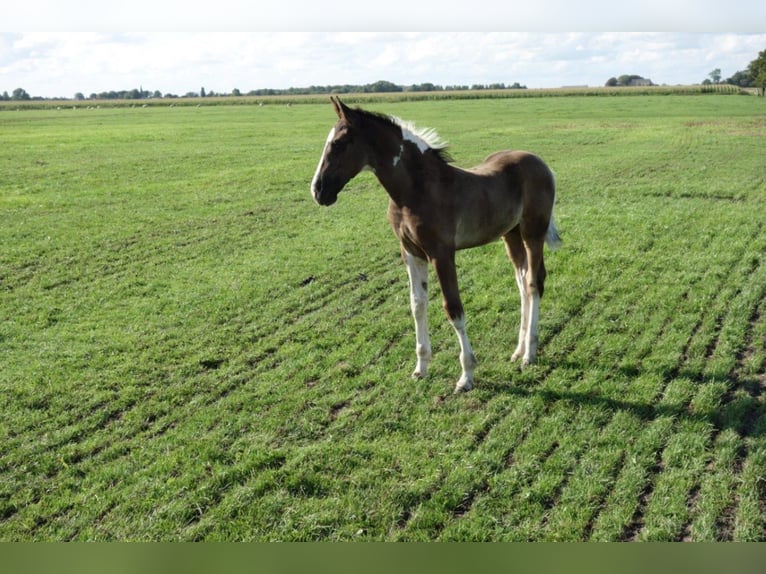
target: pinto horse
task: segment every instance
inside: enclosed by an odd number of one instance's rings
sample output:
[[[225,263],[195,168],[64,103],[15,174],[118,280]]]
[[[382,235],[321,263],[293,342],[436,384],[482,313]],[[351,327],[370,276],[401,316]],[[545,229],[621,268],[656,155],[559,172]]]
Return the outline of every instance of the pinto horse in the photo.
[[[409,278],[411,308],[415,321],[417,363],[412,377],[426,377],[432,356],[427,317],[429,264],[433,265],[441,287],[444,310],[459,339],[462,373],[454,392],[469,391],[473,385],[473,375],[477,362],[467,335],[464,310],[459,293],[455,261],[456,250],[474,247],[502,238],[513,266],[521,298],[521,318],[518,343],[511,360],[521,359],[523,367],[534,361],[538,343],[539,308],[546,276],[543,253],[543,243],[555,250],[561,242],[552,217],[555,194],[554,174],[539,157],[525,151],[502,151],[492,154],[480,165],[468,170],[451,165],[445,144],[433,130],[422,130],[396,118],[349,107],[333,96],[331,100],[339,119],[329,133],[311,185],[312,194],[318,205],[331,206],[345,185],[362,170],[371,170],[390,196],[388,218],[401,247]]]

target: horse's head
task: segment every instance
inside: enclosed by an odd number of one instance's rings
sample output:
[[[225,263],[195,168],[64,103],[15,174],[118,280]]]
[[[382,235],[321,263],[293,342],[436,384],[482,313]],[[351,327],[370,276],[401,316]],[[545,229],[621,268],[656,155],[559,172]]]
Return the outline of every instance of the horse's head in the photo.
[[[338,194],[349,181],[367,166],[365,147],[354,141],[359,139],[359,128],[356,124],[358,120],[358,113],[346,106],[338,98],[330,97],[339,119],[329,133],[318,165],[311,184],[311,191],[314,198],[320,205],[329,206],[336,202]]]

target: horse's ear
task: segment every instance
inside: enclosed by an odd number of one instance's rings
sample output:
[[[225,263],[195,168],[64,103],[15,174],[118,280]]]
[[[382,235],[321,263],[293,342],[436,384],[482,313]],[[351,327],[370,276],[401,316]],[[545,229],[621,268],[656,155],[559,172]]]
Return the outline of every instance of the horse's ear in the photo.
[[[345,118],[345,113],[346,107],[340,100],[340,99],[334,96],[331,96],[330,99],[339,118]]]
[[[337,96],[331,96],[331,100],[335,109],[337,115],[341,119],[351,122],[352,116],[354,115],[354,111],[343,103]]]

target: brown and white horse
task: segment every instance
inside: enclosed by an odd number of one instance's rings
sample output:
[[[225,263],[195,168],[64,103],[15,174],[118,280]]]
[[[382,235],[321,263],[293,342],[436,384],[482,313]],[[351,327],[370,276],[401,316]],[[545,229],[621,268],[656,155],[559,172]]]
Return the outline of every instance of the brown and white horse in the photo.
[[[311,185],[312,195],[319,205],[331,206],[347,182],[365,168],[372,171],[390,196],[388,219],[399,241],[409,277],[411,307],[415,322],[417,363],[412,377],[426,377],[432,356],[427,319],[428,264],[433,265],[441,287],[444,309],[459,339],[462,373],[454,392],[471,390],[477,362],[467,335],[464,311],[459,292],[455,263],[455,250],[474,247],[502,238],[515,269],[515,275],[521,298],[521,320],[518,344],[512,356],[513,360],[521,358],[523,367],[534,361],[538,343],[538,320],[546,273],[543,256],[543,243],[555,249],[561,242],[552,218],[555,195],[554,174],[538,156],[522,151],[502,151],[491,154],[482,164],[467,170],[450,165],[446,147],[433,130],[421,130],[396,118],[348,107],[337,98],[330,98],[339,119],[329,133]]]

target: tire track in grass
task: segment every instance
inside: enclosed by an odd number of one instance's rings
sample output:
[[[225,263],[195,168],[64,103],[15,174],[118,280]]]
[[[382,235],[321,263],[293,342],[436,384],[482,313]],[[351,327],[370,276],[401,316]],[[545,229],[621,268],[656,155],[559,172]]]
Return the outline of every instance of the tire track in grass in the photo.
[[[481,457],[482,462],[478,478],[471,479],[461,472],[454,471],[448,476],[444,486],[422,510],[425,516],[438,513],[441,517],[430,537],[472,539],[480,539],[491,534],[478,534],[482,529],[476,527],[476,516],[487,517],[481,510],[488,502],[496,499],[494,491],[498,478],[513,469],[523,467],[516,458],[530,441],[535,442],[536,461],[548,459],[559,447],[552,434],[541,431],[540,426],[547,428],[549,424],[551,403],[539,394],[517,390],[510,391],[517,397],[514,401],[514,410],[493,426],[475,452],[474,457]],[[527,408],[534,408],[534,417],[522,415],[519,421],[518,405],[523,405]],[[502,429],[512,424],[515,433],[504,441]],[[447,492],[453,493],[446,502],[443,498]],[[496,454],[489,456],[487,451],[490,447]],[[461,488],[460,481],[466,484]]]
[[[618,277],[597,289],[593,289],[589,292],[584,291],[580,295],[559,318],[558,322],[550,322],[543,317],[541,332],[548,333],[541,341],[541,356],[545,358],[548,363],[560,365],[566,363],[570,364],[577,361],[572,356],[573,351],[597,319],[602,313],[602,306],[618,297],[620,279],[628,272],[623,266]]]
[[[703,300],[708,303],[702,310],[699,327],[694,328],[682,355],[683,364],[679,366],[676,374],[692,377],[699,381],[712,376],[726,376],[725,372],[717,373],[711,372],[711,359],[721,344],[722,327],[726,318],[731,312],[732,302],[738,298],[746,281],[756,270],[753,259],[747,255],[752,252],[752,243],[759,244],[763,242],[762,225],[754,225],[752,232],[743,239],[741,248],[733,252],[729,247],[728,252],[733,253],[728,266],[718,271],[714,277],[709,277],[702,285],[706,287]],[[719,354],[724,348],[719,348]]]
[[[766,459],[766,413],[762,413],[756,428],[757,436],[748,439],[748,457],[743,461],[741,473],[738,475],[739,487],[736,492],[736,497],[738,504],[734,520],[733,541],[763,542],[766,538],[766,522],[764,518],[766,514]]]
[[[185,415],[184,410],[163,414],[150,414],[146,424],[139,421],[135,424],[130,422],[131,417],[127,416],[136,406],[145,404],[149,397],[143,396],[139,404],[138,398],[124,402],[120,409],[107,416],[103,416],[104,402],[100,401],[87,408],[88,413],[84,417],[85,427],[82,422],[82,413],[78,412],[78,423],[73,435],[68,438],[57,432],[64,442],[59,441],[30,441],[34,452],[28,453],[30,459],[44,459],[46,452],[52,453],[60,451],[62,447],[66,447],[61,457],[61,464],[49,464],[49,469],[46,473],[46,480],[55,480],[58,473],[64,470],[65,466],[76,466],[82,460],[111,460],[115,457],[124,457],[131,450],[130,443],[139,444],[163,434],[174,427]],[[208,389],[200,389],[197,394],[208,397],[206,404],[211,404],[240,385],[246,383],[247,379],[239,378],[237,382],[225,390],[210,394]],[[114,439],[112,433],[114,429],[119,429],[122,436],[120,449],[109,448]],[[160,395],[174,396],[176,389],[161,392],[151,400],[157,404],[165,404],[166,400]],[[54,424],[58,429],[67,428],[67,422],[58,421]],[[63,416],[68,420],[72,413],[68,410]],[[17,504],[11,504],[8,508],[18,508]],[[19,492],[12,496],[18,500]],[[89,438],[102,436],[94,441]],[[36,428],[35,432],[40,433],[42,429]],[[265,355],[276,353],[275,349]],[[348,280],[346,284],[351,284],[354,280]]]
[[[737,502],[732,495],[735,491],[741,473],[744,456],[740,439],[736,432],[729,430],[721,433],[717,436],[710,455],[710,459],[705,467],[697,498],[694,502],[692,510],[694,514],[691,523],[686,526],[683,533],[683,539],[694,541],[732,541],[734,528],[733,524]]]
[[[740,343],[733,346],[737,348],[733,369],[729,377],[729,385],[712,417],[716,424],[716,442],[718,447],[711,463],[711,474],[702,484],[703,495],[700,499],[700,508],[690,529],[692,538],[696,540],[733,540],[736,532],[736,518],[743,503],[747,506],[750,502],[741,500],[739,494],[732,499],[731,493],[737,491],[736,486],[744,484],[745,468],[750,462],[751,448],[762,441],[764,416],[766,412],[764,397],[766,360],[764,356],[766,347],[766,322],[763,318],[763,312],[766,307],[766,268],[761,264],[746,281],[756,288],[752,292],[743,294],[744,301],[737,305],[748,317],[742,326],[743,316],[732,319],[740,324],[734,330]],[[749,527],[745,530],[753,532],[758,529]]]
[[[590,538],[598,517],[605,507],[614,487],[618,474],[621,470],[630,451],[632,437],[638,433],[641,421],[630,411],[618,410],[609,423],[602,428],[597,437],[585,452],[572,471],[572,476],[545,520],[542,538],[546,540],[571,541],[586,540]]]
[[[729,243],[725,242],[720,246],[713,244],[705,246],[708,252],[729,254],[728,260],[720,262],[707,276],[703,276],[689,287],[688,293],[673,309],[682,320],[671,323],[671,336],[678,346],[682,338],[686,340],[680,348],[678,357],[671,368],[663,367],[668,379],[683,376],[701,381],[704,365],[717,344],[724,315],[728,308],[728,303],[738,292],[737,285],[727,280],[731,277],[738,277],[747,272],[747,267],[743,265],[742,259],[746,252],[748,243],[758,238],[761,226],[756,226],[746,239],[740,251],[732,252]],[[654,367],[658,358],[650,355],[644,362]],[[688,336],[684,337],[684,325],[688,330]]]
[[[440,539],[535,539],[541,536],[538,530],[544,522],[544,517],[555,505],[561,491],[568,481],[570,473],[591,435],[579,431],[596,428],[601,422],[591,409],[583,408],[572,418],[571,414],[572,404],[567,400],[560,400],[553,404],[537,423],[535,427],[506,457],[503,470],[488,478],[486,490],[472,500],[472,505],[454,516],[440,535]]]
[[[635,445],[629,452],[612,491],[608,498],[604,509],[594,523],[592,540],[637,540],[643,537],[648,521],[652,520],[653,505],[657,504],[657,490],[664,488],[662,482],[673,459],[667,460],[666,453],[672,441],[677,440],[678,420],[691,424],[700,424],[697,420],[684,421],[683,415],[693,392],[691,381],[686,380],[673,380],[665,386],[662,398],[651,409],[644,427],[638,436]],[[678,446],[674,452],[678,451],[684,451]]]
[[[505,416],[494,424],[475,450],[469,453],[453,467],[448,472],[443,482],[428,499],[418,502],[417,507],[407,511],[410,517],[402,529],[394,535],[395,539],[402,540],[433,539],[439,536],[447,524],[469,511],[479,496],[487,490],[490,478],[505,466],[509,455],[528,433],[533,431],[545,407],[545,403],[539,397],[531,396],[514,402]]]
[[[553,537],[547,529],[551,514],[562,508],[562,493],[570,487],[579,467],[583,464],[583,458],[592,445],[594,439],[609,420],[610,412],[598,406],[580,406],[577,413],[564,430],[564,436],[555,452],[542,464],[539,475],[534,482],[520,491],[515,498],[518,502],[509,518],[504,521],[503,528],[511,530],[501,534],[502,539],[535,541],[563,539],[565,535],[558,533]]]
[[[533,395],[520,391],[516,388],[503,385],[499,385],[496,392],[482,384],[482,389],[475,392],[491,397],[479,413],[484,413],[481,420],[467,430],[466,436],[472,437],[466,448],[467,455],[462,455],[459,464],[463,464],[462,456],[479,457],[485,446],[487,440],[496,440],[497,429],[507,426],[508,420],[518,416],[518,397],[532,397]],[[445,470],[438,484],[433,484],[425,497],[418,497],[416,506],[406,508],[403,513],[404,518],[398,521],[399,531],[396,536],[405,539],[423,537],[424,531],[411,529],[407,523],[417,513],[417,509],[422,506],[428,510],[433,507],[432,497],[439,497],[441,487],[450,488],[448,474]],[[490,472],[484,478],[465,489],[460,500],[456,498],[450,509],[446,509],[445,514],[454,519],[469,513],[475,500],[485,494],[489,487]],[[436,397],[434,404],[435,408],[440,410],[446,401],[464,401],[465,397],[449,395],[441,395]],[[525,424],[522,435],[530,430],[530,423],[527,419],[527,415],[522,415],[521,420],[513,424]],[[440,531],[442,527],[437,525],[436,530]],[[505,463],[510,464],[508,458]]]
[[[663,471],[658,476],[645,512],[643,529],[639,534],[639,539],[654,540],[681,540],[693,538],[692,525],[694,520],[700,513],[698,507],[708,505],[707,498],[712,487],[701,482],[704,470],[710,465],[708,450],[709,444],[716,444],[720,426],[714,413],[710,406],[717,404],[724,388],[718,381],[723,368],[731,368],[731,358],[726,354],[723,358],[724,367],[715,364],[721,354],[718,349],[731,348],[738,336],[742,334],[742,328],[736,329],[731,326],[732,317],[736,318],[736,308],[753,304],[753,295],[734,287],[732,295],[726,289],[717,300],[728,301],[730,306],[727,314],[721,309],[715,321],[716,328],[708,341],[716,341],[714,346],[709,342],[706,347],[706,363],[702,381],[685,381],[681,379],[672,379],[666,388],[666,394],[671,385],[689,387],[690,399],[684,413],[679,416],[677,426],[663,454]],[[741,276],[751,279],[755,269],[750,261],[743,266]],[[756,299],[762,298],[762,290],[755,294]],[[734,459],[733,468],[739,466]]]
[[[85,474],[92,465],[98,460],[102,464],[107,461],[116,461],[127,458],[139,445],[156,439],[177,426],[189,414],[186,408],[148,417],[148,424],[138,421],[139,425],[129,422],[136,417],[127,416],[136,405],[137,401],[131,403],[123,405],[117,414],[105,417],[96,414],[101,410],[103,403],[96,404],[91,410],[99,419],[94,426],[78,427],[77,432],[73,439],[67,439],[67,443],[72,445],[62,457],[66,464]],[[233,377],[239,380],[222,391],[219,385],[211,395],[207,386],[197,392],[207,406],[224,398],[236,387],[247,383],[247,378]],[[109,448],[113,440],[112,432],[118,428],[123,436],[118,449]],[[166,404],[160,395],[153,399],[154,404]],[[47,480],[56,479],[56,474],[64,469],[62,463],[54,475],[48,476]],[[59,451],[61,446],[57,444],[48,445],[50,451]],[[9,509],[18,508],[18,504],[8,504]],[[93,436],[102,436],[94,441],[88,439]],[[197,400],[194,408],[199,408],[201,404]],[[19,501],[19,492],[12,497]],[[133,431],[124,432],[132,426]],[[144,396],[142,403],[147,402]],[[172,397],[174,392],[168,391]]]
[[[686,541],[690,540],[690,522],[693,518],[700,496],[700,483],[708,464],[709,435],[705,433],[705,426],[687,427],[683,424],[676,432],[678,438],[670,442],[667,449],[671,451],[663,454],[671,461],[665,465],[663,474],[659,477],[655,487],[653,504],[649,507],[642,539],[651,540]],[[676,442],[679,449],[687,450],[687,459],[679,463],[672,455],[672,450],[676,448]]]
[[[268,324],[252,335],[256,346],[267,340],[267,347],[271,349],[280,347],[292,339],[314,320],[329,316],[343,309],[347,310],[351,307],[348,302],[348,296],[358,290],[371,276],[376,285],[380,277],[391,274],[391,255],[384,255],[371,262],[364,275],[364,280],[359,273],[350,272],[347,277],[338,281],[323,282],[315,279],[301,286],[297,283],[288,297],[282,301],[279,309],[275,308],[272,301],[270,305],[270,317],[279,317],[280,327],[276,337],[272,323]],[[391,278],[389,285],[394,285],[398,280]],[[305,289],[311,290],[308,294]]]

